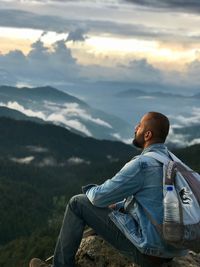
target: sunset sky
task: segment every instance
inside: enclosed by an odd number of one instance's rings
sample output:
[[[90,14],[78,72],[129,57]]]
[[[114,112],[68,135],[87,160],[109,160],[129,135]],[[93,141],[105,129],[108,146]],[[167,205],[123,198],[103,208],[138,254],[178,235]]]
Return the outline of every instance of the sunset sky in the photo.
[[[84,80],[93,81],[107,81],[154,82],[166,84],[183,85],[195,90],[200,83],[200,3],[196,0],[191,1],[169,0],[164,1],[154,0],[133,1],[107,0],[76,0],[70,1],[50,0],[20,0],[16,1],[8,0],[0,0],[0,77],[1,83],[20,84],[42,84],[48,80],[55,85],[61,83],[71,83]]]

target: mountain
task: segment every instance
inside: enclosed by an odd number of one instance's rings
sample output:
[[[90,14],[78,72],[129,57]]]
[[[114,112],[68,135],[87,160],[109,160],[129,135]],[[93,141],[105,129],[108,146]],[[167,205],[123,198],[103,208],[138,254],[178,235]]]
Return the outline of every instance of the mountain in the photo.
[[[30,88],[19,88],[7,86],[0,86],[0,106],[11,108],[19,111],[30,117],[37,117],[43,120],[65,127],[82,135],[94,137],[100,139],[109,139],[113,140],[122,139],[127,139],[130,134],[130,125],[122,119],[91,107],[83,101],[71,95],[48,86],[44,87]]]
[[[4,117],[11,118],[17,120],[29,120],[34,121],[40,123],[45,123],[45,121],[43,121],[43,120],[36,117],[30,117],[25,115],[21,112],[18,111],[14,109],[12,109],[5,107],[0,106],[0,117]]]
[[[116,88],[113,93],[111,88],[95,89],[91,95],[81,94],[92,106],[76,97],[72,95],[48,86],[44,87],[30,88],[20,88],[5,86],[0,86],[0,106],[7,107],[19,111],[30,118],[30,120],[40,119],[46,122],[50,122],[64,127],[83,136],[90,136],[98,139],[115,140],[119,140],[130,144],[130,137],[135,126],[143,115],[149,111],[157,111],[167,115],[170,119],[171,127],[170,135],[167,141],[170,147],[182,147],[194,144],[200,143],[200,132],[194,130],[200,126],[198,115],[199,103],[198,98],[199,94],[189,96],[165,91],[158,91],[157,87],[153,90],[143,90],[140,84],[136,85],[132,88],[122,90],[119,84],[114,84]],[[92,93],[92,84],[88,89]],[[83,92],[87,92],[88,88],[83,88]],[[98,86],[109,86],[100,83]]]
[[[56,160],[63,160],[67,161],[68,158],[73,157],[83,157],[87,160],[92,158],[94,160],[100,160],[105,159],[105,155],[112,155],[112,157],[117,157],[118,153],[118,149],[120,149],[120,155],[123,156],[127,155],[128,150],[133,151],[132,146],[127,146],[120,142],[114,141],[112,142],[104,140],[98,140],[88,137],[83,137],[68,130],[62,127],[51,124],[39,124],[35,122],[20,120],[15,120],[8,118],[0,117],[0,138],[1,156],[8,157],[27,157],[34,156],[34,162],[40,162],[42,152],[42,156],[51,157],[55,156]],[[117,148],[114,147],[117,143]]]
[[[58,90],[50,86],[31,88],[23,87],[19,88],[10,86],[0,86],[0,95],[2,99],[6,99],[7,97],[7,101],[21,101],[25,100],[30,102],[35,101],[57,101],[65,103],[70,103],[74,102],[82,105],[86,105],[87,106],[84,102],[73,96]]]
[[[130,89],[128,90],[122,91],[116,94],[115,96],[118,97],[147,97],[151,98],[156,97],[161,98],[165,97],[170,98],[188,98],[188,96],[181,95],[179,94],[175,94],[167,92],[158,91],[154,92],[146,92],[142,90],[134,89]]]

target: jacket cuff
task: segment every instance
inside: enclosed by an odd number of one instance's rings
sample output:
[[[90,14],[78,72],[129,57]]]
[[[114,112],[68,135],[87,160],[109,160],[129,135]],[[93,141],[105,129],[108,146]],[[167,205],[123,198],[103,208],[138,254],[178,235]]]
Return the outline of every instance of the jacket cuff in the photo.
[[[119,210],[124,208],[125,200],[119,202],[118,203],[117,201],[115,209],[118,210]]]
[[[87,184],[89,185],[82,186],[82,193],[85,194],[86,194],[87,191],[91,188],[97,186],[97,184]]]

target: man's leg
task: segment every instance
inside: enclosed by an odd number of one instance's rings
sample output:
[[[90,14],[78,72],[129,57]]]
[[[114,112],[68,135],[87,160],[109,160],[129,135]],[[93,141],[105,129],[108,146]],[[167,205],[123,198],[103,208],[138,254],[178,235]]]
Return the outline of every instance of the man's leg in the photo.
[[[99,208],[92,205],[85,195],[83,194],[72,197],[67,206],[64,216],[63,223],[57,243],[54,256],[54,267],[75,267],[75,256],[80,244],[85,226],[87,225],[94,229],[97,234],[101,236],[113,246],[117,249],[142,267],[155,267],[148,259],[148,257],[140,253],[137,249],[121,232],[110,219],[107,215],[112,211],[108,208]]]

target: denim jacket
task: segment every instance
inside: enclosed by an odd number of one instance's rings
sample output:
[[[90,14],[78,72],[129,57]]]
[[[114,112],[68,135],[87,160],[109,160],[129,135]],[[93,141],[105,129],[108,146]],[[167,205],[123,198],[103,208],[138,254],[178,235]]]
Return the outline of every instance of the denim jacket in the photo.
[[[168,258],[185,255],[187,251],[185,250],[177,249],[169,245],[164,241],[154,225],[147,215],[148,212],[157,224],[162,224],[163,220],[163,167],[161,163],[152,158],[145,156],[145,152],[154,151],[161,154],[168,155],[167,147],[163,144],[154,144],[144,149],[142,153],[131,160],[111,179],[106,180],[102,185],[90,185],[83,187],[83,190],[92,204],[98,207],[107,207],[113,203],[117,203],[116,207],[109,215],[111,219],[124,234],[142,253],[160,257]],[[120,212],[120,207],[124,208],[125,212]]]

